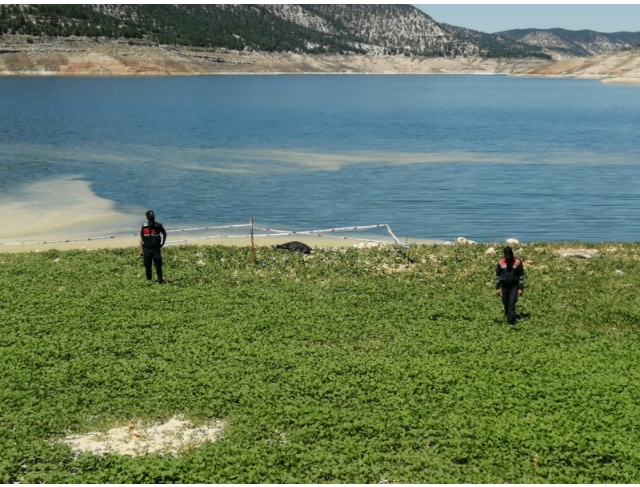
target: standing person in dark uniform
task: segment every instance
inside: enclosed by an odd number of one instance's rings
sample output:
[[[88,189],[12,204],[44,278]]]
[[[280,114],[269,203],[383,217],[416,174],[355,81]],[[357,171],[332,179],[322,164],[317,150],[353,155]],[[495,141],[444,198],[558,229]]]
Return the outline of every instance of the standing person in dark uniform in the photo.
[[[140,256],[143,256],[147,280],[152,281],[152,261],[155,266],[157,275],[157,282],[163,285],[162,264],[162,258],[161,249],[164,245],[166,240],[166,231],[161,223],[155,221],[155,215],[153,210],[146,211],[147,223],[143,224],[140,233]]]
[[[496,278],[495,282],[496,288],[496,295],[499,296],[502,292],[502,299],[505,314],[510,325],[516,324],[516,303],[519,296],[522,296],[524,288],[524,271],[522,261],[514,256],[512,248],[508,246],[504,248],[504,258],[498,261],[496,268]]]

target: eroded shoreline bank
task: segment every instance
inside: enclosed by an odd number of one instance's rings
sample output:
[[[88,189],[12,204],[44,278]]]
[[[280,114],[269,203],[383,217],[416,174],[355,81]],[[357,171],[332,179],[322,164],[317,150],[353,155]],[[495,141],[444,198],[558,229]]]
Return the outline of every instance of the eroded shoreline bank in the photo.
[[[247,52],[136,44],[132,45],[123,41],[98,42],[84,38],[66,38],[51,42],[40,40],[31,44],[4,35],[0,40],[0,75],[7,76],[176,76],[221,75],[359,74],[418,75],[504,75],[518,77],[572,78],[601,80],[607,83],[640,84],[640,49],[632,50],[603,55],[554,61],[535,58],[432,58],[403,56],[324,55],[285,53]]]

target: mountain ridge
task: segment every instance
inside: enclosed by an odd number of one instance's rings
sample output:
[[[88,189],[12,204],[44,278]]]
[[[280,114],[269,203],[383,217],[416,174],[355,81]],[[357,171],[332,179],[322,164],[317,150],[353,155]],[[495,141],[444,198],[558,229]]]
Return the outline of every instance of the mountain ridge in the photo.
[[[438,22],[422,10],[410,5],[270,4],[236,5],[230,4],[174,5],[125,5],[111,4],[75,5],[35,4],[27,5],[7,4],[0,6],[0,34],[58,38],[81,37],[123,39],[160,45],[176,45],[251,51],[341,54],[396,55],[435,57],[537,57],[541,58],[582,56],[614,52],[640,44],[640,32],[603,33],[594,31],[569,31],[565,29],[514,29],[491,34]]]
[[[570,31],[563,29],[518,29],[491,34],[437,22],[426,13],[409,5],[329,5],[325,4],[213,5],[18,5],[2,4],[0,8],[0,75],[32,74],[87,75],[174,75],[294,73],[395,74],[503,74],[516,76],[574,77],[636,83],[640,74],[640,32],[601,33],[593,31]]]
[[[498,32],[493,34],[518,43],[540,48],[545,52],[552,52],[558,55],[562,55],[580,57],[612,53],[640,45],[640,32],[620,32],[606,33],[590,30],[580,30],[576,31],[559,28],[543,29],[529,28],[527,29],[515,29]]]

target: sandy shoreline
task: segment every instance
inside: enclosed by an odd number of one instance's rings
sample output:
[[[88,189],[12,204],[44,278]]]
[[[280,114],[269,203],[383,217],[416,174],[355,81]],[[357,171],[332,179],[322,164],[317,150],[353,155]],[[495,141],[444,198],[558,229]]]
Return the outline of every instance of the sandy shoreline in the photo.
[[[95,250],[115,248],[130,248],[135,251],[139,244],[139,237],[126,237],[121,238],[83,242],[76,242],[45,244],[6,245],[0,244],[0,253],[20,253],[41,252],[53,249],[62,251],[69,250]],[[256,247],[266,247],[296,240],[301,241],[313,248],[329,247],[350,248],[360,244],[366,244],[369,237],[372,241],[387,241],[392,244],[391,238],[383,235],[371,236],[357,236],[359,240],[328,237],[309,237],[302,235],[301,236],[267,237],[258,237],[254,239]],[[168,248],[181,245],[208,246],[221,245],[225,246],[250,247],[250,237],[239,237],[235,238],[225,237],[218,237],[211,239],[172,244],[172,238],[167,239]],[[417,239],[411,238],[407,241],[411,244],[442,244],[443,240],[427,239]],[[183,240],[184,236],[180,239],[174,239],[173,241]],[[402,244],[406,241],[401,239]]]

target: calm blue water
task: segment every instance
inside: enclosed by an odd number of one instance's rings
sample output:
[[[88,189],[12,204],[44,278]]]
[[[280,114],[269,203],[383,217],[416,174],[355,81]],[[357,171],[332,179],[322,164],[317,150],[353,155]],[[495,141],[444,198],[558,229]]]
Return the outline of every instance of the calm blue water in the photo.
[[[298,230],[387,221],[398,234],[415,237],[451,239],[461,235],[482,241],[515,237],[525,241],[560,240],[638,240],[640,225],[640,87],[577,80],[514,79],[503,77],[430,76],[253,76],[247,77],[105,78],[0,78],[0,188],[3,200],[17,198],[21,189],[33,183],[74,175],[88,181],[97,195],[114,201],[121,212],[136,213],[152,207],[165,225],[243,223],[254,214],[258,222]]]

